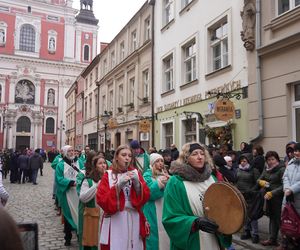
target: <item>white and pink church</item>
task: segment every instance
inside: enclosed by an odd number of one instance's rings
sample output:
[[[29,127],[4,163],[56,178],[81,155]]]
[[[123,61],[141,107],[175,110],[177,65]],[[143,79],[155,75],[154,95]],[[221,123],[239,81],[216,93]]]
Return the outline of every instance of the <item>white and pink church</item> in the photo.
[[[84,69],[92,60],[96,56],[97,48],[98,21],[95,17],[93,11],[93,0],[75,0],[80,2],[80,11],[73,8],[73,0],[0,0],[0,148],[18,149],[29,148],[43,148],[48,150],[52,147],[58,148],[64,144],[65,138],[64,126],[65,122],[66,102],[64,96],[72,84]]]

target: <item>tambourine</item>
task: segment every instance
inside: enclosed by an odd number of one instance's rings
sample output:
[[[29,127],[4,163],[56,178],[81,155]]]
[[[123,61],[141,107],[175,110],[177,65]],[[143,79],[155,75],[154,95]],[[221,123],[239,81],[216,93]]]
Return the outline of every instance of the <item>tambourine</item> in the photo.
[[[209,219],[213,220],[219,225],[218,232],[228,235],[233,234],[239,231],[243,226],[245,222],[247,213],[247,206],[244,198],[240,191],[236,188],[230,184],[226,182],[218,182],[211,185],[206,191],[204,197],[203,203],[203,207],[204,215]]]

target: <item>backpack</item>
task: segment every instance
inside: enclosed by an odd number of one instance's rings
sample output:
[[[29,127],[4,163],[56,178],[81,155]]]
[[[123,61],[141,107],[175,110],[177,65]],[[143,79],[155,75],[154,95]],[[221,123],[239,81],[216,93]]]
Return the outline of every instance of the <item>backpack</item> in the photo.
[[[282,234],[291,238],[299,239],[300,237],[300,216],[296,210],[292,202],[287,202],[283,209],[281,216],[281,224],[280,229]]]

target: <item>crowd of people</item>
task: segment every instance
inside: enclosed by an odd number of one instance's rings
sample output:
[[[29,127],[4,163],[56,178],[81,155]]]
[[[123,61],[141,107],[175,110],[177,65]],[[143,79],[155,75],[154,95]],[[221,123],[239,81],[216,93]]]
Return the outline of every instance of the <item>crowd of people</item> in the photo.
[[[293,204],[296,212],[300,215],[300,143],[291,142],[286,145],[286,156],[282,161],[276,151],[264,153],[264,149],[259,145],[252,146],[242,141],[239,151],[233,151],[227,144],[216,148],[212,145],[207,146],[197,143],[186,143],[179,152],[173,143],[169,149],[157,151],[153,146],[146,151],[137,140],[132,140],[129,145],[121,145],[114,152],[112,159],[102,152],[95,152],[86,146],[83,153],[77,152],[69,145],[64,146],[59,153],[47,154],[54,172],[53,195],[63,217],[65,246],[71,245],[72,231],[77,233],[80,249],[112,249],[117,250],[138,249],[204,249],[208,250],[225,249],[233,250],[232,236],[219,233],[219,225],[203,214],[203,198],[207,189],[215,182],[226,182],[236,187],[242,195],[247,205],[247,216],[241,236],[241,240],[251,239],[254,244],[260,243],[264,246],[273,246],[277,249],[300,249],[300,237],[291,237],[283,231],[279,240],[282,210],[288,202]],[[264,215],[269,216],[269,238],[259,239],[258,220]],[[5,205],[8,198],[0,178],[1,205]],[[37,174],[33,170],[32,181]],[[30,159],[35,160],[33,155]]]

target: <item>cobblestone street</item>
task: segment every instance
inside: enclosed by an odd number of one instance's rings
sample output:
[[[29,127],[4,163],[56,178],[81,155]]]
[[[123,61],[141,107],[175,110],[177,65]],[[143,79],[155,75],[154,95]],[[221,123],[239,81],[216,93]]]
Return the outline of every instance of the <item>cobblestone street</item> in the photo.
[[[4,179],[3,182],[9,193],[10,197],[6,208],[16,221],[18,223],[25,222],[30,223],[37,222],[39,229],[39,250],[69,249],[72,250],[78,249],[77,238],[73,232],[72,242],[70,247],[64,247],[63,230],[63,226],[61,223],[61,217],[56,215],[54,201],[52,198],[53,171],[48,162],[44,164],[43,176],[38,175],[38,180],[37,178],[38,185],[32,185],[32,183],[18,184],[11,184],[8,179]]]

